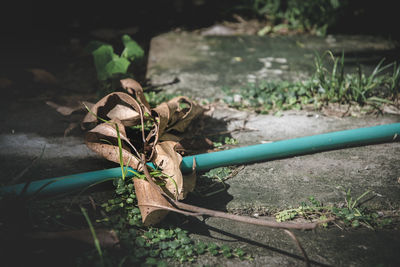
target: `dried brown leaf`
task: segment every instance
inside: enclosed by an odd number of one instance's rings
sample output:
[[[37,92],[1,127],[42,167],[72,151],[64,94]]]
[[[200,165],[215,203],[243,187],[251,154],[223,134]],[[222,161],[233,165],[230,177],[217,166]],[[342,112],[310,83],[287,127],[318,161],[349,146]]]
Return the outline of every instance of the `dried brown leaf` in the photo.
[[[166,102],[162,103],[152,110],[154,115],[155,113],[157,118],[158,124],[158,128],[157,137],[158,137],[162,136],[166,129],[170,120],[171,112],[169,107],[167,103]]]
[[[139,208],[141,212],[143,224],[147,226],[156,224],[162,221],[163,218],[167,215],[169,211],[161,207],[167,207],[172,208],[172,205],[154,188],[151,185],[148,181],[136,178],[135,177],[134,182],[135,192],[137,197],[138,203]],[[160,207],[152,207],[155,206],[160,206]]]
[[[167,132],[168,131],[170,131],[174,130],[180,132],[184,132],[192,121],[199,116],[204,112],[204,110],[201,106],[190,100],[186,97],[177,97],[173,99],[168,102],[177,103],[178,107],[176,110],[177,116],[176,120],[174,120],[175,118],[169,123]],[[182,108],[179,106],[183,104],[188,105],[190,106],[187,108]]]
[[[139,113],[139,116],[131,119],[132,120],[121,120],[124,126],[129,126],[136,125],[140,120],[140,114],[142,114],[142,110],[138,102],[131,96],[125,93],[121,92],[114,92],[104,97],[95,104],[90,110],[91,112],[88,113],[83,120],[83,123],[97,122],[97,116],[103,119],[112,119],[107,116],[117,105],[127,105],[131,107],[135,112]]]
[[[187,97],[176,97],[165,103],[162,103],[152,111],[157,114],[157,118],[159,123],[158,139],[164,141],[172,140],[177,142],[181,138],[174,137],[170,134],[167,135],[167,133],[174,130],[183,133],[188,127],[193,120],[201,115],[205,111],[202,107],[188,99]]]
[[[143,89],[139,83],[133,79],[127,78],[128,79],[124,79],[120,80],[122,87],[126,90],[132,95],[135,95],[137,100],[144,106],[145,110],[145,112],[150,113],[150,106],[147,101],[144,95],[143,90]]]
[[[165,188],[167,190],[167,194],[176,198],[177,195],[179,199],[184,199],[183,192],[183,177],[180,169],[180,165],[182,160],[182,156],[175,151],[175,147],[177,143],[172,141],[165,141],[156,145],[155,149],[156,151],[155,157],[153,161],[162,171],[163,173],[167,175],[175,181],[175,183],[169,179],[165,179],[166,183]]]
[[[118,135],[114,125],[107,123],[103,123],[86,133],[85,138],[85,142],[88,147],[95,152],[109,160],[116,163],[120,163],[120,159],[119,148],[117,142]],[[121,140],[126,141],[122,143],[122,155],[123,163],[132,167],[132,168],[140,170],[141,168],[139,159],[133,155],[130,148],[126,143],[131,143],[126,136],[125,129],[122,124],[118,123],[119,127],[120,136]]]
[[[133,109],[120,104],[117,104],[114,108],[109,111],[107,115],[110,119],[117,119],[121,121],[136,121],[140,120],[140,116],[139,113],[134,110]]]
[[[69,116],[70,115],[74,112],[80,110],[81,110],[85,107],[83,105],[79,104],[78,104],[71,106],[65,106],[57,104],[51,101],[46,101],[46,104],[51,107],[55,109],[56,111],[65,116]]]

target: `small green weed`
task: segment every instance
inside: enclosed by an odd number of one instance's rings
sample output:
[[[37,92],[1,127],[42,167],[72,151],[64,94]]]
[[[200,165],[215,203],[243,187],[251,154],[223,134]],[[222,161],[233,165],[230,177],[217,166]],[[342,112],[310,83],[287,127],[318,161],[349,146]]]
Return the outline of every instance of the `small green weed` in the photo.
[[[225,181],[237,175],[239,171],[243,169],[243,167],[237,167],[231,166],[229,167],[222,167],[213,169],[205,173],[198,178],[195,190],[196,194],[202,197],[209,197],[225,191],[226,191],[228,187],[225,183]]]
[[[241,109],[251,108],[262,114],[266,114],[271,111],[294,109],[301,109],[303,105],[310,104],[314,102],[312,95],[305,87],[302,83],[276,82],[271,82],[263,81],[258,84],[248,84],[248,86],[237,91],[233,91],[227,87],[221,88],[227,96],[223,99],[229,106]],[[236,101],[234,96],[238,94],[242,97],[240,101]]]
[[[344,53],[340,58],[336,58],[329,50],[322,57],[317,55],[315,59],[315,65],[316,71],[312,79],[315,85],[311,89],[312,95],[316,97],[318,102],[322,102],[326,103],[331,102],[345,104],[355,102],[362,106],[370,104],[375,105],[382,103],[389,103],[397,98],[399,89],[399,70],[395,63],[383,65],[384,60],[381,60],[369,76],[365,75],[362,71],[361,66],[358,66],[358,72],[350,74],[345,74],[344,69]],[[333,61],[333,67],[331,71],[324,65],[323,59],[326,54]],[[394,66],[393,75],[382,75],[384,71],[392,66]]]
[[[231,137],[227,136],[223,137],[224,136],[219,136],[217,141],[213,142],[214,149],[215,148],[222,149],[227,145],[237,145],[238,143],[239,142],[235,139]]]
[[[262,81],[257,84],[250,84],[245,88],[235,91],[228,88],[222,88],[226,95],[224,101],[229,105],[236,108],[251,108],[260,113],[267,113],[271,111],[294,109],[301,109],[308,105],[312,105],[317,109],[330,103],[334,103],[350,105],[369,106],[375,109],[379,109],[384,104],[392,104],[398,101],[400,93],[400,67],[395,63],[383,65],[383,60],[376,66],[372,73],[368,76],[363,73],[359,65],[357,73],[345,73],[344,68],[344,53],[341,57],[335,58],[332,53],[328,51],[321,56],[317,55],[315,58],[315,71],[311,78],[305,81],[293,82],[281,81],[283,82],[272,82]],[[332,68],[328,68],[324,62],[326,55],[333,63]],[[391,67],[393,67],[392,74],[383,74]],[[240,99],[234,96],[241,95]]]
[[[168,94],[164,92],[160,91],[161,92],[150,91],[146,92],[145,90],[144,95],[149,104],[152,108],[164,102],[166,102],[177,96],[179,95],[177,94]],[[146,89],[145,87],[144,89]]]
[[[108,256],[106,262],[113,266],[131,265],[133,264],[145,266],[164,266],[166,260],[172,260],[182,262],[194,262],[201,255],[208,253],[214,256],[222,256],[228,258],[236,257],[243,260],[252,258],[240,249],[233,249],[227,246],[219,246],[213,243],[194,242],[189,236],[189,232],[173,225],[166,223],[159,227],[144,227],[141,220],[140,211],[138,207],[132,179],[125,179],[119,178],[114,181],[116,196],[101,205],[102,209],[106,215],[102,218],[95,220],[99,225],[103,225],[115,229],[120,239],[121,250],[124,251],[124,256],[105,249],[103,254]],[[87,260],[92,257],[87,257],[81,261]]]
[[[335,218],[346,226],[356,228],[363,225],[371,229],[378,228],[391,224],[391,218],[380,218],[378,213],[361,206],[360,201],[372,192],[368,190],[355,199],[351,195],[351,190],[349,189],[346,193],[345,202],[347,203],[343,206],[325,206],[313,197],[309,197],[308,201],[304,202],[297,208],[286,209],[275,214],[277,221],[281,222],[295,219],[300,217],[309,220],[316,220],[323,221],[329,218]],[[323,223],[324,228],[328,226],[328,223]]]

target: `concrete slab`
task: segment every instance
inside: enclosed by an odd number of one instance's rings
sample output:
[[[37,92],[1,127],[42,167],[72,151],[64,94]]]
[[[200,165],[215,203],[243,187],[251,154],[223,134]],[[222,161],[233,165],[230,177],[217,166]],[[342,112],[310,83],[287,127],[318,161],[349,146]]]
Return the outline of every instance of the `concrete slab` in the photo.
[[[336,56],[340,56],[343,50],[348,70],[353,70],[359,62],[366,72],[371,71],[384,56],[388,64],[399,57],[398,48],[396,43],[380,38],[364,36],[329,36],[325,38],[312,36],[285,36],[269,37],[247,36],[203,36],[198,34],[185,32],[181,33],[170,32],[153,38],[151,42],[148,61],[147,76],[154,84],[162,84],[171,82],[176,76],[181,82],[163,87],[167,92],[183,94],[189,97],[215,99],[223,96],[221,88],[225,86],[235,89],[239,88],[250,82],[256,82],[262,80],[301,80],[309,76],[314,70],[314,59],[315,53],[321,54],[328,50],[332,51]]]
[[[63,116],[45,102],[50,100],[60,103],[66,99],[86,100],[95,98],[95,94],[90,95],[86,93],[77,94],[62,90],[58,84],[33,94],[30,89],[38,88],[17,87],[14,91],[6,92],[5,97],[0,100],[0,112],[5,115],[0,118],[0,183],[7,184],[18,176],[17,182],[24,182],[102,169],[114,166],[88,149],[84,143],[83,133],[78,124],[84,116],[84,112],[75,112],[68,116]],[[65,131],[72,123],[77,126],[64,137]]]
[[[313,53],[330,50],[339,56],[343,50],[349,69],[362,62],[365,71],[372,70],[383,56],[393,55],[397,47],[389,41],[357,36],[350,37],[330,36],[323,38],[305,36],[279,37],[232,36],[206,37],[188,33],[168,33],[155,37],[151,43],[147,77],[155,84],[167,83],[177,77],[181,82],[163,87],[167,93],[179,93],[198,99],[215,100],[223,96],[222,87],[238,88],[248,83],[263,80],[298,80],[309,76],[313,68]],[[345,190],[351,189],[355,197],[368,190],[375,192],[375,197],[367,203],[369,207],[385,211],[400,211],[400,142],[343,149],[247,165],[234,177],[227,181],[229,188],[226,193],[201,200],[199,204],[207,207],[261,218],[279,209],[297,206],[311,195],[327,204],[344,202]],[[400,122],[400,116],[396,115],[351,117],[341,118],[325,116],[321,113],[304,111],[285,111],[281,116],[261,115],[246,111],[239,111],[216,104],[213,115],[214,121],[222,121],[226,123],[209,125],[209,133],[227,132],[239,141],[240,146],[255,144],[348,129]],[[395,266],[400,264],[397,254],[400,244],[400,230],[396,224],[392,229],[371,231],[367,229],[351,229],[344,231],[338,228],[320,229],[314,232],[295,231],[308,253],[313,265],[328,266]],[[205,222],[190,218],[187,228],[192,232],[195,239],[204,240],[241,247],[254,254],[254,261],[246,262],[209,257],[202,257],[197,264],[229,266],[304,266],[301,254],[283,232],[209,217]]]
[[[227,205],[228,209],[241,209],[248,207],[255,209],[262,207],[286,207],[290,205],[297,205],[312,195],[324,202],[334,202],[343,201],[343,191],[351,187],[355,195],[359,195],[368,190],[373,190],[383,197],[374,199],[380,203],[391,200],[399,207],[400,201],[400,184],[396,181],[400,176],[400,143],[396,143],[383,144],[344,149],[248,165],[233,179],[229,182],[230,186],[228,193],[234,197]],[[227,108],[217,108],[214,113],[215,118],[228,121],[227,128],[233,137],[238,140],[241,146],[252,145],[262,143],[349,129],[359,128],[399,122],[400,116],[389,115],[380,117],[372,116],[337,118],[323,116],[317,113],[293,111],[285,111],[281,117],[270,115],[259,115]]]
[[[320,228],[315,231],[293,231],[302,244],[310,260],[311,266],[398,266],[400,261],[396,255],[400,247],[398,240],[400,236],[400,231],[390,230],[381,230],[373,231],[366,229],[359,229],[355,231],[342,231],[338,227],[326,230]],[[200,264],[212,266],[306,266],[302,256],[293,242],[282,230],[267,229],[262,227],[226,221],[222,219],[210,218],[205,223],[190,221],[190,231],[195,231],[194,238],[228,245],[234,247],[240,247],[254,255],[254,261],[241,261],[237,259],[228,259],[212,257],[201,257],[194,267]]]

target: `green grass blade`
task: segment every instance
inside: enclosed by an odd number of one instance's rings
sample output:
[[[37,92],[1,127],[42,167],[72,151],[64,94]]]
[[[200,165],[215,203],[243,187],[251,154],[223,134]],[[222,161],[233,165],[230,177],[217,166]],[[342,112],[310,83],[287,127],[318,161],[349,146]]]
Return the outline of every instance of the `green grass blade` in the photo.
[[[84,216],[86,220],[92,235],[95,247],[99,255],[101,263],[101,266],[105,266],[104,264],[104,260],[102,251],[99,240],[98,239],[93,226],[85,208],[81,206],[81,211]]]
[[[118,124],[115,124],[115,128],[117,133],[118,146],[119,150],[119,158],[121,169],[122,179],[125,180],[126,171],[124,170],[124,166],[122,150],[122,141],[121,141],[119,129]]]
[[[356,207],[360,200],[365,197],[365,196],[371,192],[372,191],[368,190],[365,192],[356,199],[353,204],[353,208]]]

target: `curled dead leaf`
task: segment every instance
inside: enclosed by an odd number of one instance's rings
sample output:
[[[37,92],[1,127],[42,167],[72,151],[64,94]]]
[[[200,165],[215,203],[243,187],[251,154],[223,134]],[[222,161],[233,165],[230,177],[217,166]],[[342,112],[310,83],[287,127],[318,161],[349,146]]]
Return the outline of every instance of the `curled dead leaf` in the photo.
[[[84,109],[84,106],[80,104],[79,104],[72,106],[63,106],[55,103],[51,101],[46,101],[46,104],[51,107],[55,109],[56,111],[65,116],[68,116],[72,114],[73,112]]]
[[[156,145],[155,149],[156,151],[154,162],[162,171],[165,174],[169,176],[169,178],[165,179],[165,185],[166,193],[172,197],[176,199],[182,199],[187,196],[183,196],[183,178],[182,174],[180,170],[180,165],[182,160],[182,156],[175,151],[175,147],[177,143],[172,141],[165,141]]]
[[[179,105],[175,112],[176,114],[176,120],[174,117],[169,124],[167,131],[172,131],[174,130],[180,132],[184,132],[188,127],[192,121],[204,112],[204,110],[201,106],[190,100],[186,97],[176,97],[169,101],[169,104],[171,101],[175,105]]]
[[[159,123],[159,127],[158,138],[161,141],[176,141],[180,138],[175,137],[167,133],[173,131],[182,133],[188,128],[192,121],[201,115],[205,111],[202,107],[195,103],[191,101],[186,97],[175,97],[169,101],[161,104],[152,110],[154,114],[155,112]]]
[[[95,152],[109,160],[116,163],[120,163],[120,156],[118,144],[118,136],[116,128],[111,124],[103,123],[86,133],[85,138],[85,142],[88,147]],[[125,128],[121,123],[115,122],[119,126],[120,138],[126,142],[122,142],[122,159],[124,164],[130,166],[135,169],[140,170],[141,168],[139,159],[132,154],[131,147],[126,143],[131,143],[126,136]]]
[[[150,106],[147,101],[144,95],[143,90],[143,89],[139,83],[133,79],[127,78],[128,79],[124,79],[120,80],[122,87],[123,88],[128,91],[131,95],[135,95],[137,100],[144,106],[145,110],[145,112],[150,113]]]
[[[122,114],[127,115],[126,108],[133,109],[129,115],[135,114],[133,112],[140,114],[138,116],[130,117],[124,120],[120,119],[123,125],[128,126],[136,125],[140,122],[140,118],[143,112],[138,102],[131,96],[125,93],[121,92],[115,92],[107,95],[97,102],[90,110],[91,112],[88,113],[83,120],[83,123],[88,123],[97,122],[99,117],[106,120],[112,120],[108,115]],[[125,108],[121,108],[122,105]]]
[[[129,121],[136,120],[141,117],[139,117],[139,113],[132,109],[123,105],[119,104],[117,104],[113,109],[108,112],[107,116],[111,119],[117,119],[121,121]]]

